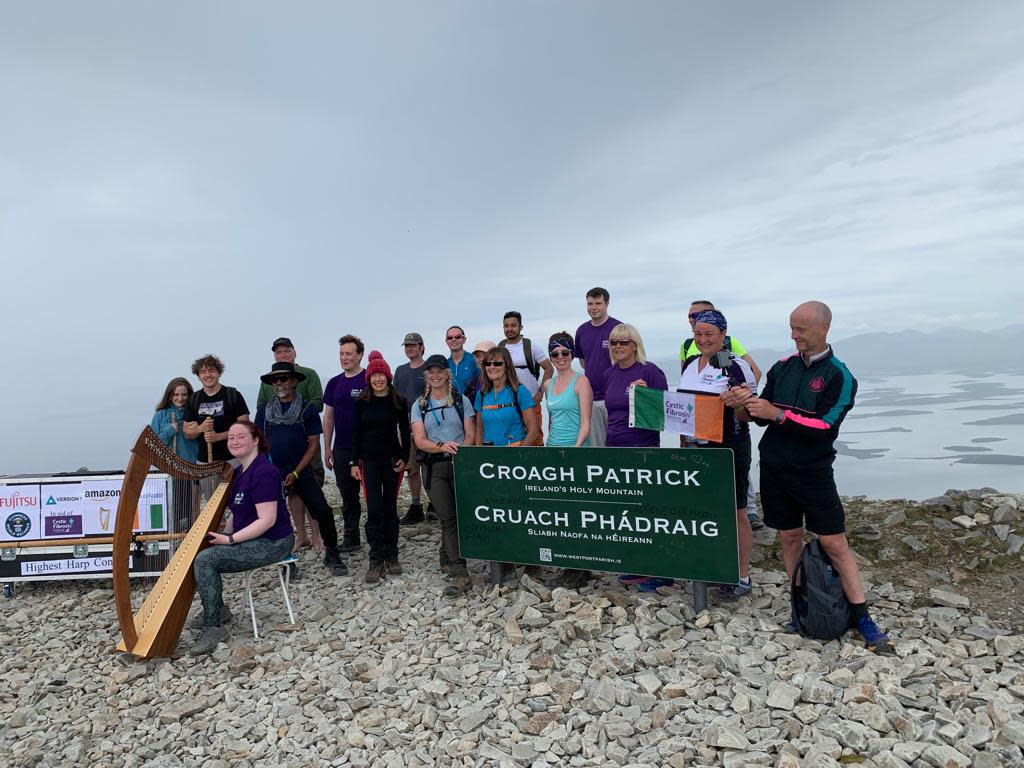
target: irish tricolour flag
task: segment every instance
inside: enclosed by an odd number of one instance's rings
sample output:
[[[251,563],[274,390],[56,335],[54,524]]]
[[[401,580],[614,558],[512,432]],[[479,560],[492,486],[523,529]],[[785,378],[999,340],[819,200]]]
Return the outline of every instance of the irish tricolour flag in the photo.
[[[722,442],[724,407],[718,396],[691,392],[669,392],[635,385],[630,391],[629,410],[629,427],[676,433],[696,439],[718,443]]]

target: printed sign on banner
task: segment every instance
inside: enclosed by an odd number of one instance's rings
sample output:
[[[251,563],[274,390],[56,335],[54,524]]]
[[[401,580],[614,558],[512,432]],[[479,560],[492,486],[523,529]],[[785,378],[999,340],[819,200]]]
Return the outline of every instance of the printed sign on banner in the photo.
[[[42,485],[40,493],[41,527],[40,538],[71,538],[84,535],[82,486],[78,481],[70,483]]]
[[[40,487],[37,483],[23,485],[0,485],[0,541],[18,541],[33,540],[41,538],[39,504]]]
[[[121,490],[122,480],[83,480],[81,485],[82,491],[82,505],[83,531],[86,536],[107,535],[112,534]],[[133,530],[147,532],[166,529],[166,484],[163,480],[147,479],[140,497],[134,520]]]
[[[460,549],[462,557],[734,584],[738,579],[738,542],[733,461],[730,449],[550,448],[510,448],[461,447],[454,460]]]

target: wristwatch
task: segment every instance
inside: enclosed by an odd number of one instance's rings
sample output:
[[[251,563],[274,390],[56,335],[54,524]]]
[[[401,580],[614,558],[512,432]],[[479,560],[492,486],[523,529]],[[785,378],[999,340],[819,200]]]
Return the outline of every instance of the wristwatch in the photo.
[[[436,441],[436,446],[439,450],[439,451],[443,453],[445,449],[445,443],[442,441]]]
[[[779,409],[777,414],[774,420],[776,424],[782,424],[786,417],[786,411],[782,409]]]
[[[232,533],[228,535],[228,540],[230,545],[235,545],[236,541],[234,540],[233,533]]]

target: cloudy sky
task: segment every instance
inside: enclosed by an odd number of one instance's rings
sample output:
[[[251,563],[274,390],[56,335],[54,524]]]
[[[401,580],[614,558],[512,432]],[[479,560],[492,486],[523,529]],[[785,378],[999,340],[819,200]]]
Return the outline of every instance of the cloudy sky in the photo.
[[[228,365],[224,380],[252,398],[274,336],[291,335],[303,362],[333,376],[338,335],[353,331],[398,364],[402,333],[419,329],[439,352],[446,325],[460,322],[474,341],[498,337],[502,312],[519,308],[535,339],[584,321],[584,291],[597,284],[611,290],[613,315],[638,325],[653,357],[669,357],[678,344],[689,299],[708,295],[725,309],[733,332],[749,346],[785,347],[788,311],[806,297],[827,300],[835,311],[834,337],[881,329],[994,328],[1024,321],[1020,300],[1024,233],[1024,6],[1016,2],[970,3],[420,2],[398,3],[21,3],[0,1],[0,234],[8,363],[0,473],[124,466],[126,451],[168,381],[204,352],[217,352]]]

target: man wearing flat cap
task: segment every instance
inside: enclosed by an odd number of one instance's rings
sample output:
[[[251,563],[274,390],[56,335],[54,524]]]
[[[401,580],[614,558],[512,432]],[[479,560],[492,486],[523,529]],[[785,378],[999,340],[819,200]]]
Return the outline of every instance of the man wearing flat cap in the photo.
[[[307,403],[311,403],[319,414],[323,412],[323,390],[320,378],[314,369],[295,364],[296,352],[291,340],[286,337],[279,337],[272,344],[275,362],[285,362],[294,365],[296,371],[301,373],[306,377],[298,386],[296,390],[304,399]],[[274,388],[266,383],[262,383],[259,390],[257,401],[257,407],[265,405],[275,395]],[[321,464],[321,478],[324,471]]]
[[[281,474],[284,487],[290,502],[293,497],[299,498],[318,525],[325,547],[324,565],[336,576],[346,575],[347,569],[338,551],[338,537],[333,513],[312,470],[313,459],[320,454],[320,436],[323,432],[320,418],[314,405],[306,401],[296,388],[307,378],[291,362],[275,362],[270,372],[261,376],[261,381],[273,388],[274,396],[266,404],[258,407],[255,423],[265,434],[272,447],[270,458]]]

